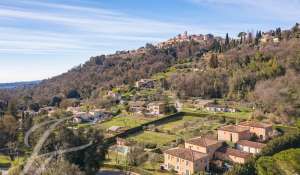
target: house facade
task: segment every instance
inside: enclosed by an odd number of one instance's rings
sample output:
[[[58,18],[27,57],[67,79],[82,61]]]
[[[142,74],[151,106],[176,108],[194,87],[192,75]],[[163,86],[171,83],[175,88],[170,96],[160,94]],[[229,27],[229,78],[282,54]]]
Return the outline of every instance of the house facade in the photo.
[[[129,111],[135,113],[142,113],[144,112],[146,108],[145,106],[146,106],[144,101],[133,101],[129,102]]]
[[[234,108],[231,108],[227,106],[219,105],[211,104],[207,104],[206,106],[205,104],[205,108],[207,111],[214,112],[236,112],[238,111]]]
[[[272,124],[263,123],[259,122],[251,121],[245,121],[247,122],[243,122],[239,123],[239,126],[246,127],[249,129],[250,133],[254,134],[260,139],[258,140],[264,141],[269,140],[273,132],[272,125]]]
[[[165,103],[161,102],[152,102],[154,103],[149,103],[147,106],[147,110],[150,114],[155,115],[159,115],[164,113],[165,111],[166,106]]]
[[[218,140],[221,141],[229,141],[235,143],[239,141],[240,140],[246,140],[250,139],[251,136],[250,131],[248,127],[239,126],[235,125],[226,125],[228,126],[224,126],[218,129],[217,134],[218,132]]]
[[[186,148],[199,152],[203,153],[208,154],[208,155],[210,159],[213,158],[214,152],[219,148],[222,146],[223,142],[218,141],[216,140],[203,137],[197,137],[199,138],[194,138],[186,141],[185,144],[185,148]]]
[[[138,81],[137,81],[135,85],[135,87],[140,88],[154,88],[154,80],[150,79],[142,79]]]
[[[191,175],[197,172],[199,172],[204,171],[209,169],[209,156],[206,154],[191,150],[192,149],[184,148],[174,148],[168,150],[164,152],[164,165],[165,169],[170,170],[175,170],[178,174],[183,175]]]
[[[257,154],[261,152],[262,148],[266,146],[266,145],[261,143],[249,141],[247,140],[241,140],[236,143],[236,146],[237,144],[236,148],[241,151],[254,154]]]

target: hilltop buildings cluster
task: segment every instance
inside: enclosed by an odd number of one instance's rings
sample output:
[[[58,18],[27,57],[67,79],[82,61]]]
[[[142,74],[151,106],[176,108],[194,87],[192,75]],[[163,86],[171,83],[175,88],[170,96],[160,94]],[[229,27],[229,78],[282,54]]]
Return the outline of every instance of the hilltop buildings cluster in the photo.
[[[188,35],[188,33],[186,30],[183,34],[179,34],[175,37],[168,40],[160,43],[156,45],[159,48],[163,48],[173,46],[177,44],[178,43],[192,41],[199,42],[203,42],[207,41],[212,40],[215,38],[214,35],[210,34],[202,35],[204,34],[194,35]],[[218,38],[220,38],[219,36]]]

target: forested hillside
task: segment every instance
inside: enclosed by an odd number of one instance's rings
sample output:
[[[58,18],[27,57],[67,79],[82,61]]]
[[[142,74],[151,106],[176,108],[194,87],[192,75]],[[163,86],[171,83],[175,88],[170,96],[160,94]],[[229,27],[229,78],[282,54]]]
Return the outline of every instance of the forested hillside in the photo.
[[[134,82],[142,78],[148,78],[156,73],[165,72],[172,66],[184,63],[190,63],[191,68],[199,71],[193,71],[181,73],[175,73],[165,79],[166,83],[165,89],[171,89],[175,91],[179,98],[193,97],[212,98],[224,98],[232,100],[241,100],[254,102],[256,106],[268,112],[273,112],[281,116],[290,116],[295,117],[300,115],[300,90],[299,86],[300,82],[300,43],[299,36],[300,30],[298,23],[292,29],[283,31],[279,28],[269,31],[270,35],[277,38],[279,42],[260,42],[262,39],[262,32],[258,31],[255,36],[249,33],[241,32],[237,39],[231,38],[227,35],[225,39],[213,39],[204,43],[190,42],[182,42],[170,47],[162,48],[155,47],[150,44],[145,45],[145,53],[123,58],[118,54],[106,56],[105,55],[92,57],[90,60],[83,64],[74,68],[63,74],[41,82],[38,86],[30,89],[9,90],[1,90],[0,97],[3,101],[3,106],[14,99],[19,101],[24,99],[24,97],[29,97],[41,105],[47,105],[54,99],[59,99],[74,95],[78,98],[85,99],[93,99],[98,98],[103,89],[110,89],[117,86],[124,85],[134,86]]]

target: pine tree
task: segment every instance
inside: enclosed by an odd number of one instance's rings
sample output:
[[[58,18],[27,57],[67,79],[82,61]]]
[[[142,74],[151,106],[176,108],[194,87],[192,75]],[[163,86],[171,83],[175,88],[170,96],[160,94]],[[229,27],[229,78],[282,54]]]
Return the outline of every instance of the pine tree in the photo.
[[[225,43],[226,49],[229,45],[229,37],[228,33],[226,33]]]

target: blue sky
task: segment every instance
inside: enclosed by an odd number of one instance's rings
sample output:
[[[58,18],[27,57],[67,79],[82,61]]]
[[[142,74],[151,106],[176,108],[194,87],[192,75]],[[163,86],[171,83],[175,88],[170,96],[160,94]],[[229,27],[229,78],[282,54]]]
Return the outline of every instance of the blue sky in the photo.
[[[90,56],[112,53],[117,50],[134,49],[149,43],[158,43],[186,30],[190,33],[211,33],[224,36],[227,31],[231,36],[236,36],[239,31],[251,31],[272,29],[276,27],[289,28],[295,23],[300,21],[299,0],[185,0],[0,0],[0,82],[12,82],[45,79],[67,71],[67,70],[88,60]]]

